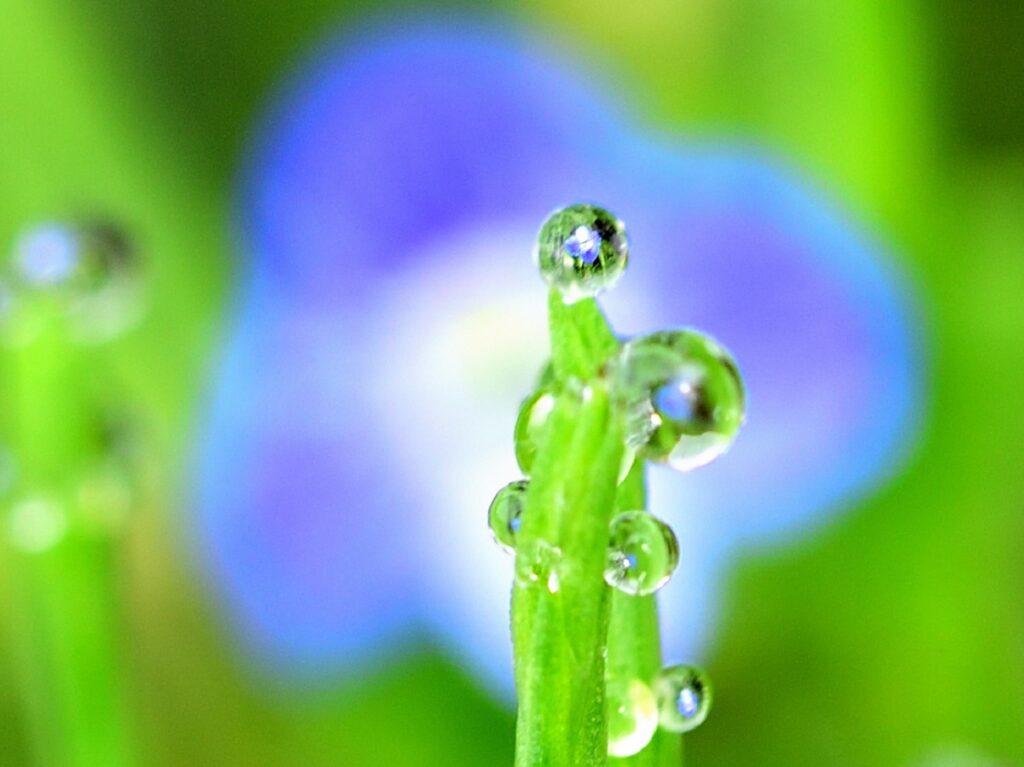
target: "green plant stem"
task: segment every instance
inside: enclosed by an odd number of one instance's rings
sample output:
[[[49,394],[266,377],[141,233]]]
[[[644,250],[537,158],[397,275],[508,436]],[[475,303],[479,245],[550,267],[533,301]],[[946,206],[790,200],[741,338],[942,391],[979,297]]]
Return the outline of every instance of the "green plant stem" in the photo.
[[[610,593],[602,578],[606,554],[608,524],[615,507],[616,488],[624,441],[621,422],[615,414],[603,383],[597,377],[600,349],[614,351],[616,344],[593,301],[566,307],[557,296],[551,302],[552,361],[561,390],[538,449],[522,527],[517,536],[516,584],[513,589],[512,621],[519,706],[516,745],[516,767],[602,767],[607,764],[607,732],[604,696],[604,670]],[[552,550],[559,552],[551,568],[536,564],[550,558]]]
[[[619,346],[596,302],[588,299],[568,306],[553,292],[548,303],[553,369],[560,391],[535,458],[523,525],[517,537],[517,576],[512,599],[512,622],[519,707],[516,744],[516,767],[603,767],[608,766],[605,673],[649,682],[661,666],[659,631],[655,598],[623,595],[608,588],[602,577],[607,555],[608,524],[615,511],[645,508],[644,467],[638,460],[622,485],[617,482],[625,443],[622,423],[611,404],[600,372]],[[659,731],[649,746],[633,757],[611,760],[616,767],[679,767],[682,763],[681,738]],[[561,552],[557,589],[549,589],[544,568],[537,577],[537,551],[549,543]]]
[[[27,729],[36,765],[48,767],[125,767],[132,764],[122,659],[118,643],[121,633],[118,550],[112,536],[99,535],[79,523],[77,512],[79,470],[96,449],[90,400],[83,391],[83,381],[94,370],[86,369],[81,350],[67,339],[62,318],[44,314],[39,334],[30,345],[10,353],[10,442],[18,463],[18,480],[12,503],[42,497],[66,517],[66,533],[51,546],[27,550],[14,539],[2,549],[8,565],[12,630]]]

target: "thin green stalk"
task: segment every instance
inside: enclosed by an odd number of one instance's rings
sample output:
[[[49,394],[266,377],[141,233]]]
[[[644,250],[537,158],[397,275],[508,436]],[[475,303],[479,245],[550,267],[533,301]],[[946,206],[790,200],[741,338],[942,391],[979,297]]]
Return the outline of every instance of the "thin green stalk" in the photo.
[[[600,373],[619,345],[596,303],[590,299],[567,306],[555,292],[549,302],[552,361],[560,392],[539,446],[517,543],[517,578],[513,593],[512,621],[519,703],[516,750],[516,767],[604,767],[609,764],[605,684],[606,674],[649,682],[661,666],[657,610],[654,598],[631,596],[612,591],[604,582],[609,522],[616,511],[645,508],[644,467],[639,461],[620,486],[618,480],[624,447],[623,425],[611,402]],[[681,738],[660,731],[646,748],[633,757],[610,760],[617,767],[679,767],[682,763]],[[549,581],[552,570],[557,574],[557,584]]]
[[[517,723],[517,767],[602,767],[607,764],[607,736],[603,681],[610,594],[602,578],[606,554],[608,524],[614,511],[617,480],[624,442],[621,424],[610,403],[607,391],[596,375],[603,360],[596,359],[594,349],[615,349],[615,342],[592,300],[568,307],[555,295],[551,302],[552,361],[562,389],[540,445],[528,494],[523,525],[517,537],[516,585],[513,590],[512,619],[520,709]]]
[[[5,518],[8,546],[3,546],[12,606],[12,630],[26,723],[35,763],[44,767],[125,767],[132,763],[121,649],[118,645],[121,634],[118,551],[112,537],[81,521],[80,471],[96,450],[93,404],[82,387],[89,373],[81,350],[68,340],[62,317],[43,312],[38,336],[29,345],[9,352],[10,444],[18,464],[18,482]]]

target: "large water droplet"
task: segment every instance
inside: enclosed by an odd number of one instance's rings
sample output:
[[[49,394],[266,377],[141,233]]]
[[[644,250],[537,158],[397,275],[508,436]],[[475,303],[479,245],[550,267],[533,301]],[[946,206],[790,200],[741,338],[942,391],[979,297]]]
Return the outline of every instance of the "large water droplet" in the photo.
[[[628,757],[640,752],[651,740],[658,727],[658,711],[656,699],[650,687],[638,680],[614,679],[607,682],[606,695],[608,714],[608,754],[614,757]]]
[[[652,594],[667,583],[678,564],[679,558],[678,540],[670,527],[645,511],[629,511],[620,514],[613,519],[610,525],[610,539],[607,564],[604,573],[605,581],[611,586],[629,595],[645,595]]]
[[[528,480],[518,480],[510,483],[497,492],[489,508],[488,519],[490,528],[495,540],[502,548],[511,553],[516,550],[516,536],[521,526],[524,507],[529,484]]]
[[[546,282],[560,292],[567,304],[592,296],[613,286],[625,269],[628,258],[628,243],[623,223],[608,211],[592,205],[577,204],[555,211],[545,222],[539,234],[535,255],[542,275]]]
[[[141,271],[136,251],[130,239],[120,228],[102,220],[80,224],[45,223],[28,230],[16,242],[12,260],[13,274],[19,296],[50,299],[70,314],[72,331],[79,340],[90,342],[105,340],[121,331],[137,319],[141,305]]]
[[[522,403],[515,425],[514,435],[515,453],[520,469],[526,474],[530,474],[539,445],[540,437],[555,404],[555,394],[547,389],[538,389]]]
[[[731,356],[711,338],[690,330],[660,332],[634,339],[625,344],[611,368],[618,399],[625,409],[629,444],[638,447],[640,457],[667,464],[676,470],[687,471],[709,463],[728,449],[743,421],[745,404],[744,388],[736,365]]]
[[[544,540],[540,539],[532,542],[528,545],[519,547],[516,556],[516,582],[521,587],[530,588],[539,586],[545,588],[552,594],[557,593],[560,588],[560,572],[562,565],[562,552],[560,548]]]
[[[704,672],[698,668],[686,665],[678,665],[664,668],[655,678],[653,686],[658,705],[659,724],[668,731],[679,733],[687,732],[699,726],[707,717],[712,701],[712,688]]]

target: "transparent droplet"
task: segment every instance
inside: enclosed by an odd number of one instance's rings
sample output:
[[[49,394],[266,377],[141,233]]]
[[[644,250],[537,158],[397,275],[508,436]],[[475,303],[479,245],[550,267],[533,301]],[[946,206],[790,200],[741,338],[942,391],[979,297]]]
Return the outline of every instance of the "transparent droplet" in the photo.
[[[744,419],[745,397],[742,381],[736,365],[731,356],[711,338],[690,329],[661,332],[636,338],[625,344],[611,368],[617,397],[625,410],[629,445],[637,448],[640,457],[666,464],[680,471],[688,471],[709,463],[727,450],[732,443]]]
[[[8,540],[14,548],[30,554],[41,553],[55,547],[64,537],[70,525],[65,508],[55,500],[44,496],[31,496],[14,502],[8,510],[7,523]]]
[[[608,754],[614,757],[628,757],[640,752],[651,740],[658,727],[658,711],[656,699],[651,689],[640,680],[612,679],[607,682],[606,693],[608,716]]]
[[[617,515],[610,524],[610,539],[607,564],[604,573],[605,581],[611,586],[629,595],[645,595],[652,594],[667,583],[678,564],[679,558],[678,540],[670,527],[645,511],[628,511]]]
[[[696,667],[685,665],[677,665],[662,669],[654,680],[653,689],[657,700],[659,721],[661,727],[671,732],[682,733],[690,731],[700,725],[707,717],[712,701],[712,688],[704,672]]]
[[[515,455],[520,469],[523,473],[528,475],[532,473],[533,464],[539,448],[540,440],[549,417],[555,406],[556,396],[552,389],[539,389],[523,401],[516,420],[514,432]],[[618,479],[620,483],[628,474],[634,463],[636,452],[634,447],[626,446],[623,455]],[[567,389],[579,397],[581,401],[587,401],[593,394],[592,387],[582,385],[576,388],[574,380],[569,380]]]
[[[529,484],[528,480],[517,480],[506,485],[496,494],[489,508],[488,515],[489,526],[496,542],[504,549],[509,552],[514,552],[516,548],[516,536],[522,524],[522,516]]]
[[[103,220],[78,224],[54,222],[40,224],[25,232],[15,244],[12,263],[17,293],[22,296],[53,301],[70,315],[72,331],[79,340],[90,342],[106,340],[125,329],[139,317],[141,306],[141,271],[136,251],[130,239],[120,228]]]
[[[545,222],[539,234],[535,254],[541,274],[546,282],[560,292],[567,304],[593,296],[613,286],[625,269],[628,258],[628,244],[624,224],[608,211],[592,205],[578,204],[555,211]]]
[[[540,437],[555,404],[555,396],[552,391],[545,389],[538,389],[522,403],[516,422],[514,431],[515,453],[520,469],[526,474],[530,474],[539,445]]]
[[[520,546],[516,554],[516,581],[519,586],[529,588],[539,586],[546,589],[553,594],[558,592],[560,588],[560,570],[562,566],[562,552],[560,548],[544,540],[536,540],[526,546]]]

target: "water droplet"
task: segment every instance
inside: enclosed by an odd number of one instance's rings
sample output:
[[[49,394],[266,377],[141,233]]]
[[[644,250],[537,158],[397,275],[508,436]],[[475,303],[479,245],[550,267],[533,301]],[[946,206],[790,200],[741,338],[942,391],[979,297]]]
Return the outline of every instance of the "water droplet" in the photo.
[[[32,496],[15,502],[8,511],[7,524],[9,541],[16,548],[26,553],[33,554],[41,553],[54,547],[62,540],[68,529],[68,519],[64,508],[56,501],[44,496]]]
[[[744,419],[745,397],[742,381],[736,365],[729,353],[707,336],[690,330],[661,332],[636,338],[625,344],[611,368],[617,396],[625,410],[629,445],[637,448],[640,457],[666,464],[680,471],[688,471],[711,462],[729,448]]]
[[[518,480],[510,483],[497,492],[489,508],[488,515],[489,525],[495,540],[502,548],[511,553],[515,551],[516,545],[516,537],[522,522],[522,516],[529,484],[528,480]]]
[[[541,227],[535,254],[542,275],[546,282],[560,292],[567,304],[590,297],[612,287],[624,271],[628,258],[628,243],[623,223],[606,210],[592,205],[577,204],[555,211]]]
[[[538,389],[522,403],[516,422],[514,431],[515,453],[520,469],[526,474],[530,473],[539,445],[539,440],[549,416],[555,406],[555,396],[552,391],[545,389]]]
[[[544,540],[537,540],[525,547],[520,547],[516,556],[516,581],[519,586],[528,588],[540,585],[553,594],[558,592],[560,588],[560,571],[562,564],[562,553],[561,549]]]
[[[24,233],[15,244],[12,263],[18,295],[51,300],[70,314],[70,326],[78,339],[87,342],[104,341],[120,332],[137,319],[141,308],[141,271],[135,248],[123,230],[107,222],[96,221],[80,224],[70,224],[55,222],[40,224]]]
[[[604,573],[605,581],[611,586],[625,593],[633,595],[645,595],[652,594],[667,583],[678,564],[679,556],[678,541],[670,527],[645,511],[628,511],[620,514],[613,519],[610,525],[610,539],[607,564]]]
[[[659,672],[653,684],[654,692],[657,699],[660,726],[669,731],[679,733],[687,732],[699,726],[707,717],[712,701],[712,686],[703,671],[695,667],[684,665],[678,665],[665,668]]]
[[[651,740],[658,727],[658,711],[656,699],[650,688],[639,680],[614,679],[607,682],[606,695],[608,714],[608,754],[614,757],[628,757],[640,752]]]
[[[515,455],[520,469],[524,474],[531,475],[533,465],[540,443],[540,439],[548,419],[555,406],[556,396],[552,388],[543,388],[536,391],[523,401],[516,420],[514,432]],[[628,474],[634,463],[636,452],[635,448],[627,446],[624,451],[618,479],[620,483]],[[571,379],[567,385],[567,390],[585,402],[593,396],[593,387],[586,386],[574,387],[575,381]]]

